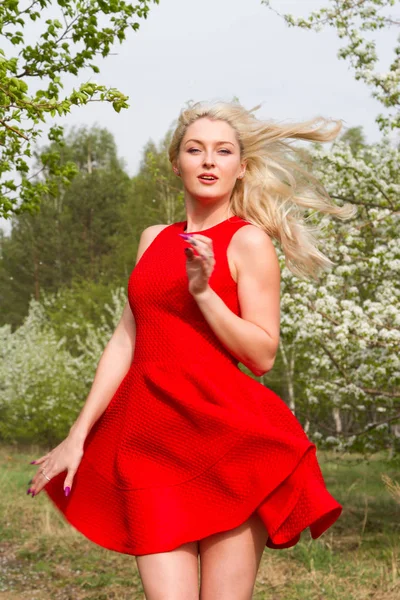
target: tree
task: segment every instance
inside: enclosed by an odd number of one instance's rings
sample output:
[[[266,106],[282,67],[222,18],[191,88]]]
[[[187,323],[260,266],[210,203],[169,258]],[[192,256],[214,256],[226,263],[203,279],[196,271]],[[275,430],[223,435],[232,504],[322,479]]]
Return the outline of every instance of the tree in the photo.
[[[160,143],[158,147],[150,140],[145,146],[138,176],[135,179],[136,184],[139,184],[141,179],[147,182],[147,187],[151,189],[152,201],[147,203],[150,218],[154,218],[159,222],[169,224],[179,220],[184,214],[184,191],[181,179],[176,176],[173,171],[168,156],[168,148],[170,144],[173,131],[169,130]]]
[[[7,45],[22,47],[17,56],[8,56],[0,47],[0,215],[8,219],[12,215],[28,211],[34,213],[38,211],[42,194],[56,193],[59,186],[68,185],[77,172],[72,162],[60,165],[58,152],[42,154],[41,163],[53,177],[49,179],[40,177],[41,171],[29,176],[29,160],[32,156],[34,142],[38,140],[42,132],[38,125],[50,117],[66,115],[74,105],[78,106],[93,102],[110,102],[117,112],[128,107],[128,97],[116,89],[90,81],[80,84],[78,88],[67,94],[63,93],[63,79],[68,73],[77,76],[84,69],[89,67],[97,74],[100,68],[95,64],[96,58],[109,56],[113,43],[125,39],[127,29],[137,30],[139,26],[138,18],[147,18],[151,0],[137,0],[136,6],[122,0],[31,0],[24,3],[19,0],[3,0],[0,4],[0,33]],[[24,28],[32,20],[42,26],[42,31],[35,44],[25,43]],[[48,134],[49,142],[62,143],[62,127],[53,124]],[[29,91],[30,82],[36,82],[37,91]]]
[[[0,441],[25,443],[30,442],[53,445],[60,442],[67,434],[82,407],[82,402],[89,392],[99,359],[121,316],[126,299],[125,288],[117,288],[112,291],[109,301],[102,305],[100,322],[95,324],[87,321],[87,315],[81,315],[81,307],[63,323],[63,335],[60,339],[58,323],[53,321],[59,300],[58,295],[46,295],[43,299],[43,304],[31,297],[28,314],[19,328],[13,332],[9,323],[0,327],[0,379],[2,386],[2,393],[0,397]],[[76,352],[72,353],[69,348],[71,339],[75,339]],[[58,317],[66,316],[61,309]]]
[[[168,224],[185,219],[182,181],[173,172],[168,158],[167,149],[172,133],[170,129],[157,146],[151,139],[144,145],[139,171],[131,180],[130,192],[126,203],[120,206],[119,218],[121,223],[117,243],[118,269],[123,269],[120,273],[122,283],[122,277],[127,278],[134,265],[137,247],[142,231],[150,225],[163,223]]]
[[[295,278],[287,269],[283,269],[282,286],[282,322],[281,333],[287,362],[304,394],[296,401],[291,399],[297,414],[304,420],[311,437],[328,447],[371,453],[384,448],[400,449],[398,426],[400,419],[400,361],[398,351],[400,340],[400,247],[398,235],[400,208],[400,150],[391,143],[388,133],[399,129],[400,79],[400,46],[395,47],[395,56],[386,74],[375,71],[378,60],[375,42],[364,37],[364,32],[400,24],[398,19],[382,14],[383,10],[395,5],[394,0],[347,0],[342,2],[332,1],[329,7],[313,13],[306,19],[283,15],[288,25],[319,30],[324,26],[335,27],[340,38],[348,42],[339,52],[339,57],[348,59],[355,70],[355,76],[371,87],[373,96],[388,110],[376,118],[382,133],[382,141],[368,146],[358,128],[351,129],[328,151],[316,144],[311,153],[313,169],[332,197],[340,203],[352,203],[358,207],[358,214],[351,222],[337,224],[327,218],[323,219],[321,241],[324,250],[336,264],[332,270],[322,276],[318,285]],[[301,368],[295,368],[301,356]],[[271,8],[272,1],[263,0]]]
[[[94,300],[101,304],[103,285],[120,283],[116,274],[119,270],[118,249],[122,223],[120,212],[128,199],[130,180],[119,158],[112,134],[105,129],[94,126],[90,130],[85,127],[70,130],[61,147],[54,142],[46,149],[45,153],[59,153],[60,168],[70,160],[76,165],[77,174],[67,190],[57,189],[54,194],[43,193],[41,200],[41,210],[35,214],[25,213],[13,216],[13,227],[10,235],[1,240],[0,273],[0,287],[2,291],[2,314],[0,320],[15,326],[21,323],[26,314],[31,296],[39,301],[42,291],[54,292],[62,288],[91,288]],[[37,169],[41,168],[50,182],[54,176],[39,163]],[[97,296],[91,284],[98,284],[100,292]],[[134,243],[131,239],[130,244],[133,253]]]
[[[400,37],[394,49],[394,55],[391,63],[386,73],[382,73],[378,69],[379,58],[375,41],[366,37],[366,32],[370,32],[400,25],[400,19],[384,12],[399,3],[399,0],[330,0],[329,6],[313,12],[306,18],[296,18],[290,14],[282,15],[272,7],[272,0],[260,0],[266,5],[284,19],[289,26],[320,31],[325,27],[331,27],[335,29],[339,38],[345,40],[345,45],[338,51],[338,57],[349,61],[354,71],[356,79],[363,81],[371,88],[373,96],[388,110],[388,114],[379,114],[376,120],[382,132],[400,129]]]

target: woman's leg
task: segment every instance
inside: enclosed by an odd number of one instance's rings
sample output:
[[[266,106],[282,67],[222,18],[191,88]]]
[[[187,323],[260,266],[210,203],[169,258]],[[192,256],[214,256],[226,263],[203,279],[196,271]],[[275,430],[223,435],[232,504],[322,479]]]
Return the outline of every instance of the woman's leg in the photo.
[[[137,565],[142,582],[146,600],[198,600],[199,596],[198,587],[198,541],[186,543],[171,551],[166,552],[135,556]]]
[[[255,511],[248,520],[237,528],[228,531],[216,533],[199,541],[201,578],[200,585],[200,600],[251,600],[259,566],[268,537],[267,529],[258,515]]]

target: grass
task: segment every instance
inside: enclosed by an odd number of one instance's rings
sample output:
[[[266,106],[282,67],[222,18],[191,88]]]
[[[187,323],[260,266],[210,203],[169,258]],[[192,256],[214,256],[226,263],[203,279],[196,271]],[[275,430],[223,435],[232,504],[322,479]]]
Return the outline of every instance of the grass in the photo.
[[[302,533],[301,541],[293,548],[279,551],[266,548],[259,570],[253,596],[254,600],[396,600],[400,597],[400,498],[395,499],[396,489],[389,490],[385,482],[385,475],[395,482],[399,472],[381,456],[367,462],[361,462],[359,456],[345,456],[340,458],[319,451],[318,456],[328,489],[344,507],[341,518],[317,540],[312,540],[308,530]],[[42,492],[34,499],[26,495],[29,480],[36,468],[29,465],[30,460],[42,454],[36,446],[24,451],[4,446],[0,448],[0,476],[1,494],[0,547],[1,553],[0,600],[129,600],[145,600],[134,557],[110,551],[92,543],[64,521],[62,516]]]

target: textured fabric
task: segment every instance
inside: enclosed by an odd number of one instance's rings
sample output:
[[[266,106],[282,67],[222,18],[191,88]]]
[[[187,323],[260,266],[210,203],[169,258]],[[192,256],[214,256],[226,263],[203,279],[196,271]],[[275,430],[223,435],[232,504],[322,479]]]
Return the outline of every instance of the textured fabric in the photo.
[[[63,494],[64,472],[53,478],[44,489],[72,525],[93,542],[111,550],[136,555],[168,551],[188,542],[237,527],[257,511],[265,524],[268,534],[267,546],[274,549],[291,547],[299,541],[301,532],[308,527],[315,540],[340,517],[342,507],[327,491],[316,456],[316,447],[307,437],[300,423],[282,399],[271,390],[241,371],[236,360],[214,334],[189,291],[183,249],[189,245],[178,234],[184,231],[187,222],[178,222],[164,228],[145,251],[128,280],[128,299],[136,321],[136,344],[133,362],[103,414],[95,423],[85,441],[84,453],[68,497]],[[232,217],[200,233],[211,238],[216,262],[209,284],[232,311],[240,316],[236,284],[229,271],[227,249],[234,232],[249,223],[238,217]]]

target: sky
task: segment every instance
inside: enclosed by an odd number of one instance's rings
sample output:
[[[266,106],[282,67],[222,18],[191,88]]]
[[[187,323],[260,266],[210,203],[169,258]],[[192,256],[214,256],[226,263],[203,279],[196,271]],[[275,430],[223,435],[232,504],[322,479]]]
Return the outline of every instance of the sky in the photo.
[[[138,31],[129,30],[123,44],[114,47],[112,56],[96,61],[101,73],[95,75],[91,69],[80,72],[78,79],[71,76],[66,80],[65,90],[89,80],[117,88],[129,97],[130,108],[116,113],[109,103],[92,103],[85,107],[73,107],[69,116],[56,121],[66,127],[97,124],[113,132],[120,157],[124,159],[127,172],[132,176],[137,173],[145,144],[151,139],[158,144],[176,119],[188,100],[230,100],[236,96],[247,109],[263,104],[256,114],[258,118],[293,122],[319,116],[342,119],[345,127],[362,126],[368,142],[378,141],[380,134],[374,118],[383,108],[371,95],[370,89],[362,82],[356,80],[348,62],[336,56],[341,43],[333,29],[326,29],[319,33],[288,27],[280,17],[256,0],[160,0],[160,5],[152,4],[147,20],[142,20]],[[327,0],[274,0],[273,6],[283,12],[304,16],[327,5]],[[389,65],[396,32],[375,32],[382,70]],[[26,41],[32,44],[40,24],[36,22],[27,33]],[[0,225],[7,233],[10,229],[10,221],[0,220]]]

